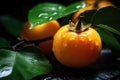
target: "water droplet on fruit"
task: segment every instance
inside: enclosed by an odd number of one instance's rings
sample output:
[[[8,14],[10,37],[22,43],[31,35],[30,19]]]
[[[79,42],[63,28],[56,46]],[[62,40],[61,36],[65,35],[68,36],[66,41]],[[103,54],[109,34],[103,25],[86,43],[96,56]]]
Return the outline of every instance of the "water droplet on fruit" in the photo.
[[[88,41],[92,41],[92,38],[88,38]]]
[[[98,46],[98,42],[96,42],[95,45]]]
[[[67,37],[65,36],[67,35],[63,35],[63,38]]]
[[[75,40],[75,38],[73,37],[71,37],[70,40]]]
[[[67,47],[67,44],[65,43],[62,45],[65,47]]]

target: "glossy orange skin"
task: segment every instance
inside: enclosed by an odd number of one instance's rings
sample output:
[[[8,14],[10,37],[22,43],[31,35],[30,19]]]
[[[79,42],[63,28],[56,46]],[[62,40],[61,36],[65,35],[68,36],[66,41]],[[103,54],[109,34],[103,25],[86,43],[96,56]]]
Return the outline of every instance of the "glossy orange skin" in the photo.
[[[102,46],[101,39],[99,35],[93,28],[89,28],[88,30],[82,32],[78,32],[78,33],[70,31],[68,28],[69,25],[67,25],[63,26],[61,29],[60,28],[57,32],[54,37],[53,44],[53,51],[56,58],[59,62],[66,66],[76,68],[84,67],[89,65],[93,63],[99,58]]]
[[[60,27],[60,25],[58,21],[56,20],[54,20],[40,25],[38,25],[31,29],[29,29],[30,25],[29,21],[28,23],[27,21],[26,24],[25,24],[21,33],[21,39],[30,41],[33,40],[39,40],[54,36],[54,35]],[[51,40],[43,41],[42,43],[38,44],[38,47],[46,54],[48,54],[52,52],[53,39],[49,39]]]
[[[21,38],[27,40],[38,40],[50,37],[54,35],[60,27],[60,25],[58,21],[54,20],[40,25],[38,25],[31,29],[29,29],[30,25],[31,24],[27,22],[24,27],[21,34]]]

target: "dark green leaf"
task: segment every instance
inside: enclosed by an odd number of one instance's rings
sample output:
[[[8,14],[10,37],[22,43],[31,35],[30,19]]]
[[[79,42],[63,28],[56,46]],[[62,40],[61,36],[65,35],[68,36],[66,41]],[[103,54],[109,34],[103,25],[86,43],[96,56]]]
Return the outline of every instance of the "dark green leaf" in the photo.
[[[91,9],[93,10],[88,10],[82,13],[81,16],[84,16],[83,21],[83,22],[88,23],[93,23],[91,21],[93,17],[94,14],[96,13],[97,9]]]
[[[0,16],[0,23],[1,21],[7,31],[11,34],[16,37],[20,36],[21,30],[22,32],[23,23],[20,21],[12,17],[8,16]]]
[[[120,31],[120,17],[119,19],[120,13],[120,9],[115,7],[109,6],[110,7],[105,7],[98,10],[92,19],[92,23],[95,24],[100,25],[98,24],[102,24],[113,27],[117,30]]]
[[[9,50],[1,49],[0,52],[0,78],[6,77],[7,76],[11,74],[12,72],[15,61],[16,56],[16,52],[11,51]]]
[[[39,4],[34,7],[30,10],[28,15],[28,19],[31,24],[31,28],[32,28],[36,25],[41,24],[45,22],[47,22],[51,20],[56,19],[60,17],[61,17],[61,16],[63,12],[66,8],[66,7],[60,4],[52,3],[42,3],[40,4]]]
[[[62,17],[70,14],[76,11],[81,8],[85,7],[87,4],[84,2],[78,2],[74,3],[70,5],[67,7],[64,6],[60,4],[54,3],[43,3],[39,4],[31,9],[29,12],[28,17],[29,22],[31,23],[31,27],[29,28],[32,28],[39,24],[41,24],[49,21],[58,19]]]
[[[98,28],[97,30],[99,33],[104,43],[113,49],[119,50],[120,48],[120,44],[116,38],[112,35],[113,34],[102,29],[100,29]]]
[[[0,37],[0,48],[6,48],[10,47],[10,42],[8,41],[4,38]]]
[[[113,28],[106,25],[100,24],[98,26],[109,31],[114,33],[120,36],[120,32],[117,30]]]
[[[14,61],[13,59],[14,66],[13,69],[12,74],[11,74],[8,76],[4,78],[1,79],[3,80],[29,80],[36,76],[37,76],[49,73],[51,71],[52,67],[47,58],[42,54],[41,55],[41,51],[37,48],[33,47],[28,47],[18,52],[16,52],[16,56]],[[3,60],[2,62],[4,62]]]

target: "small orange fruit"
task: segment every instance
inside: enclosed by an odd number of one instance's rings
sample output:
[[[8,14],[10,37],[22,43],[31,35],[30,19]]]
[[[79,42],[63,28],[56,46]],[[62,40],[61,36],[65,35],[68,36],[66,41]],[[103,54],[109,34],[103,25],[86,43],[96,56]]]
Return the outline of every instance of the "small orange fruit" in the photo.
[[[38,47],[46,54],[50,54],[52,51],[53,43],[53,39],[52,39],[45,41],[41,43],[39,43]]]
[[[89,10],[93,9],[93,5],[91,4],[85,7],[80,9],[73,14],[72,21],[75,21],[76,22],[79,15],[84,12],[88,10]]]
[[[60,25],[58,21],[56,20],[52,20],[52,21],[42,24],[38,25],[31,29],[29,29],[30,27],[30,23],[29,22],[25,22],[27,23],[25,24],[23,29],[21,33],[21,39],[30,41],[41,40],[42,40],[46,38],[52,37],[57,31],[60,27]],[[42,51],[46,53],[51,53],[52,49],[52,43],[53,45],[52,39],[50,40],[48,40],[44,42],[44,40],[42,43],[38,44],[39,48],[41,48]],[[43,47],[44,45],[44,49]]]
[[[72,19],[73,21],[77,21],[77,17],[81,15],[80,14],[88,10],[91,10],[97,8],[98,9],[109,6],[114,6],[114,4],[108,0],[81,0],[88,3],[89,5],[85,7],[80,9],[73,14],[73,18]]]
[[[29,29],[30,27],[30,23],[28,22],[26,23],[23,29],[21,34],[21,38],[27,40],[38,40],[46,38],[53,36],[60,27],[59,23],[57,22],[59,21],[54,20],[40,25],[38,25],[31,29]]]
[[[115,6],[113,3],[108,0],[103,0],[99,2],[98,7],[99,8],[101,8],[109,6]]]
[[[53,43],[53,51],[56,58],[59,62],[66,66],[76,68],[84,67],[89,65],[95,62],[98,58],[100,54],[102,45],[100,36],[99,35],[97,32],[97,31],[90,27],[86,29],[86,27],[85,29],[83,25],[82,28],[76,28],[75,26],[69,24],[67,25],[66,25],[60,28],[54,36]],[[78,24],[77,27],[82,25]],[[80,29],[80,31],[78,30]]]

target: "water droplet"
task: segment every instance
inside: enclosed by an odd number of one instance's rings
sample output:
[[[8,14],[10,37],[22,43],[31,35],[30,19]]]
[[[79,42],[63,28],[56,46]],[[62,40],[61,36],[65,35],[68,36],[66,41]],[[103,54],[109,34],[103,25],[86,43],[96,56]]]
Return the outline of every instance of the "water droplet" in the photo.
[[[95,45],[98,46],[98,42],[96,42]]]
[[[67,44],[65,43],[62,45],[65,47],[67,47]]]
[[[67,37],[65,36],[67,35],[63,35],[63,38]]]
[[[92,41],[92,38],[88,38],[88,41]]]
[[[75,40],[75,38],[74,37],[70,37],[70,40]]]
[[[7,67],[9,66],[5,67],[7,66],[3,67],[4,68],[0,69],[0,78],[7,76],[10,74],[11,74],[12,70],[12,67]]]
[[[84,37],[81,37],[81,40],[84,41]]]

